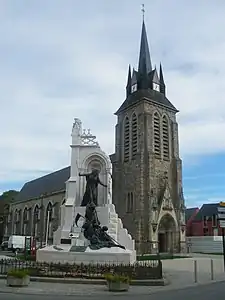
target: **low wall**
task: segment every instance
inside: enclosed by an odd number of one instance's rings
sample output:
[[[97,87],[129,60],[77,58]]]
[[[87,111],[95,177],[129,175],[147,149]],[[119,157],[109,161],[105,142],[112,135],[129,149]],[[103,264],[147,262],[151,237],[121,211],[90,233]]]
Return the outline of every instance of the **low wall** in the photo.
[[[223,251],[222,236],[198,236],[194,237],[186,237],[187,249],[189,253],[199,253],[197,252],[206,253],[222,253]]]

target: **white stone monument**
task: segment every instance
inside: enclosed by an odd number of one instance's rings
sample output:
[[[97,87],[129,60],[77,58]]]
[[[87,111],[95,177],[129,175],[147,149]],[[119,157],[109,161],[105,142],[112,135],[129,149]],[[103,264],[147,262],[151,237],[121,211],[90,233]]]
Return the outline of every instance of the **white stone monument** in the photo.
[[[91,133],[89,129],[82,132],[82,124],[79,119],[75,119],[73,124],[72,135],[71,172],[69,180],[66,183],[66,199],[65,204],[61,206],[61,223],[58,229],[54,232],[53,245],[37,250],[37,261],[43,262],[68,263],[82,263],[86,264],[93,263],[120,263],[129,264],[136,262],[136,254],[134,241],[123,226],[122,222],[115,211],[115,207],[112,203],[112,191],[111,168],[111,163],[109,158],[101,149],[95,137]],[[77,228],[75,224],[75,218],[78,213],[83,216],[85,215],[85,207],[80,207],[85,190],[86,182],[85,177],[79,176],[79,173],[90,173],[94,168],[100,171],[100,179],[102,183],[107,184],[107,188],[100,185],[98,187],[98,200],[97,213],[101,226],[108,226],[108,233],[113,239],[126,248],[125,250],[118,247],[104,248],[97,250],[91,250],[89,247],[89,242],[84,236],[82,226],[84,218],[80,218]]]

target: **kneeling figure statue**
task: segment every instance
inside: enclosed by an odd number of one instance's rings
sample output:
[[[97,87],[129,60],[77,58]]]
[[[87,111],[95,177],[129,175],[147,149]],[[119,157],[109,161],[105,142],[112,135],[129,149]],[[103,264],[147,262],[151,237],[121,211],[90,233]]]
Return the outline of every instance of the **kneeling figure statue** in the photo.
[[[107,226],[101,226],[97,214],[95,202],[91,201],[86,205],[85,215],[84,218],[84,222],[82,226],[84,236],[90,243],[89,247],[93,250],[97,250],[103,248],[119,247],[125,250],[125,247],[121,245],[115,240],[111,237],[109,235],[107,232],[108,228]],[[76,226],[78,221],[81,216],[80,214],[77,214],[75,222]]]

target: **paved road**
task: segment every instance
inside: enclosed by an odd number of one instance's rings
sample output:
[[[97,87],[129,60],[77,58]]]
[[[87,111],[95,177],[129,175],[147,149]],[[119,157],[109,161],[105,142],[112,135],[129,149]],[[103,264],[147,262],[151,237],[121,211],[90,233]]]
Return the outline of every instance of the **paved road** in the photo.
[[[225,281],[220,283],[213,283],[209,285],[201,285],[189,288],[179,290],[169,291],[165,291],[153,293],[149,292],[149,294],[142,295],[141,298],[145,300],[172,300],[177,299],[190,300],[188,299],[195,300],[203,299],[206,300],[212,300],[214,297],[218,300],[224,300]],[[108,293],[103,295],[92,295],[91,298],[93,300],[97,300],[101,299],[104,300],[107,296],[107,299],[115,299],[116,295],[121,300],[135,300],[140,298],[140,296],[134,294],[126,293],[121,293],[117,295],[113,294]],[[16,294],[5,293],[0,293],[1,300],[30,300],[31,295]],[[32,295],[32,300],[58,300],[62,299],[62,295],[57,296],[55,295],[50,296],[46,295]],[[90,300],[90,295],[77,295],[69,296],[65,295],[67,296],[63,296],[63,299]]]
[[[8,257],[9,256],[14,256],[14,254],[10,251],[2,251],[0,248],[0,259],[4,259]]]

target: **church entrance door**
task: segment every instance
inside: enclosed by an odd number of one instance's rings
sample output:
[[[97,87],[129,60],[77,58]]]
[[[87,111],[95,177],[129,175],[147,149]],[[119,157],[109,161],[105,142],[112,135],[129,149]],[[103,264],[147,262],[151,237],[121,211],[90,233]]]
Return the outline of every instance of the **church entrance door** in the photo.
[[[165,214],[160,221],[158,228],[158,247],[159,253],[169,253],[174,252],[175,246],[176,240],[175,242],[176,234],[176,225],[174,220],[172,216],[168,214]]]

